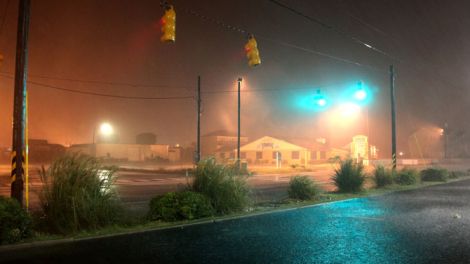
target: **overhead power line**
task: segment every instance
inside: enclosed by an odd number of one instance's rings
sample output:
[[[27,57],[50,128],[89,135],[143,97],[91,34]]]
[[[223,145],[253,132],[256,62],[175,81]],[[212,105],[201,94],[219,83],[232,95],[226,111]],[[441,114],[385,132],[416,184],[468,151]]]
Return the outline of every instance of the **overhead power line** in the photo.
[[[325,57],[334,60],[344,63],[355,65],[355,66],[368,68],[377,71],[384,71],[384,70],[368,65],[351,60],[343,58],[323,52],[304,47],[290,43],[270,38],[261,34],[255,34],[257,38],[271,42],[282,46],[312,54]],[[246,35],[248,35],[252,32],[242,28],[228,24],[220,20],[199,13],[193,10],[189,9],[183,8],[184,11],[189,14],[199,18],[203,20],[217,25],[221,28],[228,30]]]
[[[325,28],[350,39],[354,42],[383,55],[391,59],[399,61],[399,59],[395,58],[386,52],[376,47],[371,44],[364,41],[340,29],[326,23],[312,16],[307,15],[283,3],[276,0],[267,0],[272,3],[306,19],[313,23],[317,24]]]
[[[159,97],[137,96],[128,96],[95,92],[90,91],[86,91],[75,89],[66,88],[55,85],[32,81],[28,81],[28,83],[34,85],[59,91],[79,94],[91,96],[96,96],[103,97],[120,99],[143,100],[167,100],[190,99],[194,99],[194,96],[167,96]],[[308,87],[282,88],[251,89],[240,91],[243,93],[270,92],[286,92],[296,90],[314,90],[323,89],[340,85],[347,84],[342,82],[332,83],[332,84]],[[207,90],[201,93],[204,94],[211,95],[218,94],[237,93],[237,90],[217,90],[213,89],[211,90]],[[14,78],[5,74],[0,74],[7,78],[12,79]],[[54,79],[53,76],[49,78]],[[59,76],[58,79],[62,79]]]

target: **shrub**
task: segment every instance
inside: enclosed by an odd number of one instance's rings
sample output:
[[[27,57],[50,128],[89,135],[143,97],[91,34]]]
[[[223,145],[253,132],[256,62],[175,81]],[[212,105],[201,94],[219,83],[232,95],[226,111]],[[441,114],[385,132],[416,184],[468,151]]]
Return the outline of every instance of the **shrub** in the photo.
[[[393,184],[393,174],[394,174],[392,170],[388,169],[381,165],[380,165],[376,167],[374,173],[374,178],[375,183],[378,188]]]
[[[209,198],[216,213],[223,214],[242,210],[249,204],[249,189],[247,185],[245,176],[237,176],[232,168],[219,164],[218,165],[213,157],[199,162],[195,171],[194,178],[192,186],[192,190],[203,194]]]
[[[13,199],[0,196],[0,245],[3,244],[13,243],[21,241],[22,239],[30,237],[32,234],[32,222],[31,218],[27,212],[23,209],[17,201]]]
[[[312,179],[311,179],[307,176],[295,176],[290,179],[288,191],[289,198],[300,200],[310,200],[314,198],[318,193],[318,190],[314,183]]]
[[[447,170],[442,168],[427,168],[429,169],[422,170],[421,173],[421,180],[424,181],[447,181],[449,174]]]
[[[50,232],[63,233],[68,233],[78,231],[84,229],[95,229],[116,222],[121,209],[119,205],[116,192],[112,189],[112,185],[115,179],[114,174],[116,168],[105,167],[100,164],[97,159],[92,157],[81,154],[66,155],[54,161],[47,171],[43,167],[40,172],[40,176],[43,183],[43,187],[40,196],[40,200],[44,215],[43,219],[43,223]]]
[[[182,192],[171,192],[161,196],[154,197],[150,202],[150,209],[148,217],[151,220],[175,221],[180,220],[190,220],[210,216],[213,214],[213,209],[209,199],[202,194],[190,191],[184,191]]]
[[[449,177],[450,179],[454,179],[466,176],[467,174],[466,172],[462,171],[452,171],[450,172],[449,173]]]
[[[395,179],[395,182],[400,185],[412,185],[416,183],[419,175],[418,171],[414,169],[407,168],[403,168],[403,169],[399,171]]]
[[[339,192],[358,192],[362,190],[365,179],[365,176],[363,172],[363,168],[362,164],[358,164],[354,163],[352,159],[348,159],[346,160],[341,160],[339,168],[335,169],[335,173],[332,178],[336,187],[337,187]]]

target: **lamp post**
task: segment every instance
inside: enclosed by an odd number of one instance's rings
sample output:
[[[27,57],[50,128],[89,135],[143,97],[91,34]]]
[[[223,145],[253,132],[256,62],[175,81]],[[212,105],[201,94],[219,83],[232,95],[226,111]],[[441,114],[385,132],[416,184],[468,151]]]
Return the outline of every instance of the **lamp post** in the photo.
[[[241,94],[240,94],[242,78],[239,77],[237,81],[238,85],[238,118],[237,137],[237,164],[239,171],[241,166],[240,161],[240,118],[241,100]]]
[[[99,131],[97,131],[97,127],[97,126],[94,127],[93,134],[93,139],[92,143],[94,151],[94,156],[96,156],[96,138],[95,140],[96,134],[97,132],[102,136],[107,137],[109,137],[113,135],[114,133],[114,129],[110,123],[105,122],[99,125]]]

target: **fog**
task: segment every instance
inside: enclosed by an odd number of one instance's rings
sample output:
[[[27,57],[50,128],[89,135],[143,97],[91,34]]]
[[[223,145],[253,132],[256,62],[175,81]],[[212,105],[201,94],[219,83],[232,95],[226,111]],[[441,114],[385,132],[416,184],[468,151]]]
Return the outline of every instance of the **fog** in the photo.
[[[444,4],[440,1],[314,1],[286,1],[292,6],[387,52],[382,54],[357,44],[348,37],[322,27],[266,1],[175,1],[177,16],[177,39],[175,44],[161,43],[158,21],[163,13],[157,1],[80,1],[42,0],[32,2],[29,50],[29,137],[64,145],[91,143],[95,127],[103,121],[112,123],[122,143],[133,143],[136,135],[143,132],[156,133],[159,143],[190,145],[196,140],[196,101],[192,97],[196,95],[197,75],[202,76],[203,110],[201,124],[202,134],[218,130],[237,131],[237,105],[236,80],[243,76],[241,102],[241,130],[251,141],[267,134],[287,140],[325,138],[333,146],[345,146],[355,134],[369,134],[371,144],[379,146],[381,156],[389,158],[391,149],[389,65],[395,65],[396,83],[398,148],[408,152],[408,139],[415,131],[428,126],[443,127],[446,122],[454,145],[467,144],[469,127],[466,116],[469,109],[468,70],[470,35],[469,1],[461,0]],[[10,148],[16,37],[17,1],[10,1],[0,39],[0,51],[4,56],[0,79],[0,146]],[[335,114],[344,92],[360,81],[369,87],[371,99],[356,115],[341,119]],[[185,12],[191,10],[259,35],[258,42],[262,64],[254,69],[248,67],[243,49],[246,39],[244,35]],[[331,100],[331,105],[322,112],[300,106],[297,101],[315,94],[319,90]],[[75,93],[59,89],[67,89],[120,96],[149,97],[163,97],[171,99],[125,99]],[[355,64],[310,52],[315,51],[361,64]],[[5,8],[8,0],[0,0],[0,15]],[[289,43],[307,50],[289,47],[281,43]]]

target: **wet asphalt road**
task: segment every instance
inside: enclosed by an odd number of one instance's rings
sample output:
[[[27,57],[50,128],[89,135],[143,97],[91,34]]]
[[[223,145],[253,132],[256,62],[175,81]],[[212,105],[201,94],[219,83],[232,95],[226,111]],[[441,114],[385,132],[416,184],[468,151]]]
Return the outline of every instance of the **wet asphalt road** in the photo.
[[[59,262],[78,263],[268,263],[470,263],[470,180],[466,180],[442,185],[370,198],[356,199],[317,206],[211,223],[95,240],[83,240],[57,245],[19,251],[0,250],[0,262],[8,260],[12,263],[55,263]]]

